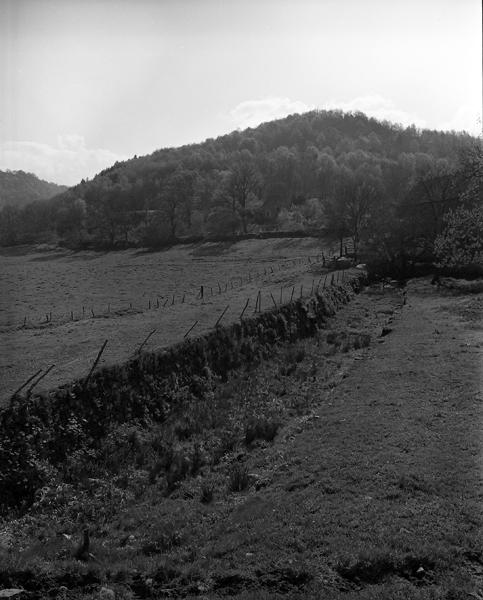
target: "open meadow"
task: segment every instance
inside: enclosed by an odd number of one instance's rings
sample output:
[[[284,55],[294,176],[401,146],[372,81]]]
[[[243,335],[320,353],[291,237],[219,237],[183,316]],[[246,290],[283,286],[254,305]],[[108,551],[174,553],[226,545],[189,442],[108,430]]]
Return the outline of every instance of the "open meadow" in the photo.
[[[221,315],[223,324],[238,320],[244,308],[246,316],[300,296],[309,294],[317,284],[324,285],[323,253],[327,259],[332,253],[330,246],[317,238],[242,240],[236,243],[208,243],[176,246],[159,252],[132,250],[105,253],[93,252],[49,251],[33,252],[4,250],[1,259],[0,332],[3,340],[0,352],[0,402],[10,396],[18,387],[39,370],[54,366],[35,390],[47,389],[87,374],[104,340],[109,340],[99,365],[121,362],[132,356],[150,333],[154,331],[144,347],[149,350],[168,346],[181,340],[192,326],[191,336],[211,330]]]

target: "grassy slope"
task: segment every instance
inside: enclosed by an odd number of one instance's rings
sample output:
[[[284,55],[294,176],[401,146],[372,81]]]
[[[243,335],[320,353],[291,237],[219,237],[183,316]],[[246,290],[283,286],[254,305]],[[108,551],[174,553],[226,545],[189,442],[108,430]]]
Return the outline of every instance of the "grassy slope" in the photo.
[[[65,530],[61,515],[53,522],[40,513],[16,527],[4,527],[4,541],[16,530],[11,545],[26,548],[19,554],[7,553],[8,563],[18,569],[33,568],[39,584],[50,576],[52,589],[59,585],[62,573],[82,573],[82,578],[64,578],[71,598],[98,598],[97,585],[89,593],[86,581],[101,582],[116,590],[119,598],[147,597],[258,598],[292,597],[309,598],[452,599],[476,597],[483,583],[481,544],[481,489],[478,472],[481,466],[481,390],[476,358],[481,346],[481,328],[476,327],[482,297],[450,297],[431,288],[427,281],[410,282],[407,305],[402,307],[399,291],[363,293],[329,323],[333,333],[351,328],[372,334],[374,340],[368,349],[340,351],[326,341],[341,337],[322,333],[318,338],[275,353],[274,358],[249,375],[239,374],[224,390],[247,398],[270,395],[283,406],[293,408],[283,414],[285,425],[272,443],[260,442],[251,447],[236,446],[214,470],[182,483],[169,498],[162,498],[157,486],[140,487],[139,496],[128,501],[102,495],[97,502],[105,508],[90,517],[95,558],[85,564],[72,560],[69,543],[59,535]],[[239,464],[247,467],[249,488],[236,494],[228,489]],[[210,504],[200,504],[200,495],[208,480],[215,497]],[[383,326],[393,330],[379,339]],[[3,585],[16,583],[2,576]],[[84,590],[74,587],[83,580]],[[41,539],[32,543],[33,534]]]
[[[110,340],[101,362],[109,364],[127,360],[150,332],[156,329],[146,349],[167,346],[179,341],[194,322],[199,322],[191,335],[197,335],[212,328],[219,315],[229,305],[223,323],[237,320],[248,298],[253,308],[259,289],[263,293],[262,310],[273,306],[270,292],[279,302],[281,286],[286,303],[295,284],[299,294],[302,283],[309,292],[314,275],[308,271],[313,265],[306,260],[308,256],[320,255],[323,245],[322,240],[312,238],[249,240],[233,243],[208,243],[174,247],[164,251],[147,253],[132,250],[106,253],[82,252],[56,252],[3,256],[3,278],[0,299],[0,330],[2,341],[0,352],[0,403],[40,368],[55,367],[37,389],[47,389],[87,374],[104,339]],[[205,298],[201,301],[199,294],[201,284],[205,286]],[[52,323],[45,323],[47,313],[52,313]],[[26,315],[27,327],[21,326]]]

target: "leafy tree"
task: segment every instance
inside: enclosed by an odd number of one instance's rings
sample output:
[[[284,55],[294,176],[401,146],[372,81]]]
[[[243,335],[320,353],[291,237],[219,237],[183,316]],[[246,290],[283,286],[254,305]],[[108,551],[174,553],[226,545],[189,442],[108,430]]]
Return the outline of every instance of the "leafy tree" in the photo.
[[[251,205],[256,201],[260,186],[259,176],[254,166],[253,161],[249,152],[245,150],[242,153],[241,159],[237,162],[228,177],[226,190],[231,203],[233,213],[239,217],[243,233],[247,233]]]
[[[234,235],[240,227],[241,222],[237,214],[227,205],[218,205],[212,209],[208,216],[207,223],[207,229],[209,234],[217,236],[230,234]]]
[[[70,202],[59,208],[56,219],[56,226],[57,234],[69,245],[76,246],[80,243],[85,232],[86,204],[84,200],[78,198]]]
[[[444,229],[436,238],[434,246],[436,256],[440,266],[455,267],[463,267],[475,264],[483,264],[483,209],[481,205],[468,208],[461,206],[448,212],[444,218]]]
[[[0,212],[0,243],[4,246],[14,245],[14,244],[18,243],[21,237],[21,231],[22,223],[21,210],[14,206],[7,205],[2,208]]]

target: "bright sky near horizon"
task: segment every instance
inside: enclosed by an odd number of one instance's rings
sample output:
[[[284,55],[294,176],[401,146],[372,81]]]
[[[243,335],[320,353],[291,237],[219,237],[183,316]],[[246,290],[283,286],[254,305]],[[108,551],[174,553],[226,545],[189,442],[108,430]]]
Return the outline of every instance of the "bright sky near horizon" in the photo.
[[[195,142],[286,115],[316,108],[337,108],[362,111],[377,118],[434,129],[466,130],[478,136],[481,132],[481,0],[0,0],[0,169],[28,170],[47,180],[72,185],[119,160],[152,152],[158,148]]]

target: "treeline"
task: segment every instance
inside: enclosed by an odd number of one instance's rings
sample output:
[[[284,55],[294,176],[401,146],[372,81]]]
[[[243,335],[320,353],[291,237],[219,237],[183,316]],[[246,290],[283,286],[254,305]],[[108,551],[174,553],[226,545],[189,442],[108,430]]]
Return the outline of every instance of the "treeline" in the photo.
[[[377,253],[392,261],[432,254],[435,240],[445,227],[444,215],[460,204],[473,207],[478,201],[481,172],[481,150],[478,141],[464,133],[429,131],[382,122],[358,113],[343,113],[339,111],[313,111],[302,115],[295,115],[197,144],[157,151],[150,155],[115,164],[89,181],[84,181],[48,202],[31,204],[20,210],[3,210],[0,214],[0,244],[9,244],[56,240],[70,247],[96,247],[113,248],[127,245],[162,246],[184,236],[224,236],[250,232],[324,229],[338,241],[351,236],[356,254],[363,250]]]

